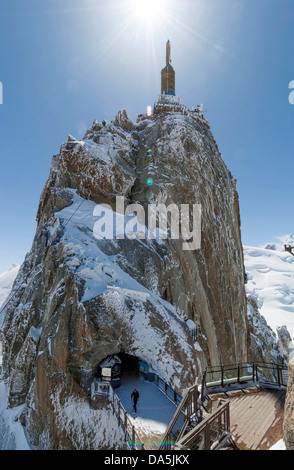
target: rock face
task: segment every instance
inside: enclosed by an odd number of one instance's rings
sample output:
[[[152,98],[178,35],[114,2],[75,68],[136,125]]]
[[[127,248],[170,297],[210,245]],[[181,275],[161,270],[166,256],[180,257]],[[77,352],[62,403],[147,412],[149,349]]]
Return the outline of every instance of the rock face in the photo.
[[[288,380],[286,400],[285,404],[283,429],[284,433],[284,439],[287,450],[294,450],[294,347],[292,339],[286,327],[282,326],[278,332],[280,340],[282,346],[286,353],[289,359],[288,370]]]
[[[3,362],[5,375],[9,378],[10,406],[25,404],[22,419],[32,443],[42,449],[91,449],[124,447],[118,427],[107,404],[93,414],[88,401],[89,388],[100,362],[110,354],[127,353],[146,361],[149,367],[180,392],[193,383],[207,364],[246,362],[249,342],[238,197],[235,181],[225,165],[206,121],[194,112],[160,113],[149,118],[141,117],[137,124],[131,122],[125,111],[120,111],[113,122],[95,122],[82,141],[76,141],[72,135],[53,159],[49,177],[42,194],[37,216],[38,225],[32,248],[21,267],[11,295],[4,308],[2,327],[4,346]],[[148,203],[202,204],[201,246],[199,250],[183,251],[182,240],[142,239],[97,239],[93,233],[97,205],[106,204],[115,210],[116,196],[124,196],[127,204],[139,203],[147,210]],[[186,321],[189,317],[197,324],[197,343],[192,339]],[[152,177],[152,187],[146,182]]]
[[[282,326],[277,328],[277,334],[279,341],[280,346],[281,348],[285,353],[288,359],[292,359],[294,351],[294,347],[291,336],[288,330],[286,325],[282,325]]]
[[[289,363],[288,368],[288,372],[289,376],[288,380],[287,391],[285,406],[284,413],[283,432],[285,445],[287,450],[294,450],[294,422],[293,418],[294,414],[294,358]]]
[[[193,251],[184,251],[178,241],[171,240],[168,244],[168,254],[165,269],[158,281],[158,288],[161,295],[174,305],[182,316],[192,318],[198,326],[199,340],[210,364],[231,363],[246,361],[247,352],[246,301],[244,286],[243,252],[241,243],[239,207],[236,183],[223,161],[206,121],[198,117],[197,112],[184,115],[179,113],[164,115],[160,114],[152,120],[143,121],[139,126],[140,134],[137,168],[139,173],[134,186],[135,197],[142,203],[147,204],[150,198],[157,203],[202,204],[201,250]],[[146,149],[152,149],[152,167],[146,164]],[[153,176],[154,183],[151,191],[146,188],[146,181],[149,174]]]
[[[268,325],[264,317],[258,311],[257,299],[251,295],[248,295],[247,301],[248,332],[249,330],[248,343],[248,352],[249,350],[248,358],[249,362],[259,362],[283,364],[287,363],[287,353],[282,349],[278,340],[274,333]]]

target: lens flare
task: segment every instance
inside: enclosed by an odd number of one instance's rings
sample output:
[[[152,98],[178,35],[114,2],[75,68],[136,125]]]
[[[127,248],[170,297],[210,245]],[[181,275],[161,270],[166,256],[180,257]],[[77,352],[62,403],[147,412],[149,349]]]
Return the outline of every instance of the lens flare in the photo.
[[[147,20],[151,20],[160,18],[164,14],[167,4],[167,0],[133,0],[133,6],[135,14],[142,19]]]

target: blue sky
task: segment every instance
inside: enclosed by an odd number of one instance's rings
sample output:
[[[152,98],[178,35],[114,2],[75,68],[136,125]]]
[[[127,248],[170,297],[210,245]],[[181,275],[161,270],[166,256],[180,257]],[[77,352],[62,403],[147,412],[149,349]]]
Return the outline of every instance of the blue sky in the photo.
[[[12,263],[20,263],[31,246],[36,226],[35,219],[40,195],[49,173],[52,156],[56,154],[69,133],[80,139],[94,120],[113,119],[119,109],[126,108],[133,120],[157,99],[160,89],[160,70],[165,64],[165,41],[170,38],[172,49],[172,63],[176,72],[176,92],[189,108],[203,103],[206,115],[225,162],[238,182],[242,224],[243,244],[259,245],[274,240],[277,235],[293,232],[293,182],[294,106],[289,103],[289,84],[294,78],[294,0],[166,0],[165,14],[147,22],[140,16],[134,17],[135,7],[132,0],[9,0],[0,0],[0,80],[3,85],[3,102],[0,106],[0,152],[1,158],[0,189],[1,201],[0,272],[9,268]]]

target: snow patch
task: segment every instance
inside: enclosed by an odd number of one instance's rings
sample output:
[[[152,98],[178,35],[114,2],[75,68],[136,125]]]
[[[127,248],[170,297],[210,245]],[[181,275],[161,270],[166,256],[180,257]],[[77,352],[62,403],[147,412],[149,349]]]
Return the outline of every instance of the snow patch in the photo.
[[[282,439],[279,441],[268,450],[275,451],[279,451],[286,450],[286,447],[284,442]]]

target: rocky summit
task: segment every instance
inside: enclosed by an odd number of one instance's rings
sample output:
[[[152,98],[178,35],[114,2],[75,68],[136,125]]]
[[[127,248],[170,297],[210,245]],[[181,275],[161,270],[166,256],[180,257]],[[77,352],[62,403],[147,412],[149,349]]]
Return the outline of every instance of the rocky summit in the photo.
[[[124,441],[108,403],[102,400],[94,411],[89,404],[89,390],[100,363],[110,355],[123,353],[137,357],[178,392],[182,393],[198,379],[207,365],[227,364],[266,359],[279,352],[268,335],[256,333],[268,329],[258,315],[251,300],[249,317],[245,289],[245,276],[240,229],[239,203],[235,180],[225,165],[206,119],[197,111],[189,111],[184,106],[176,110],[158,106],[152,116],[141,115],[134,124],[123,109],[112,122],[95,122],[81,141],[70,136],[53,159],[50,174],[41,197],[37,217],[37,229],[32,247],[20,269],[13,288],[2,312],[3,370],[9,381],[9,403],[12,408],[23,404],[21,418],[31,444],[41,449],[86,449],[123,448]],[[140,204],[147,214],[149,204],[201,205],[201,248],[184,251],[182,239],[156,237],[98,237],[94,229],[99,208],[116,214],[118,197],[126,205]],[[125,225],[133,217],[120,215]],[[191,320],[198,335],[191,335]]]

